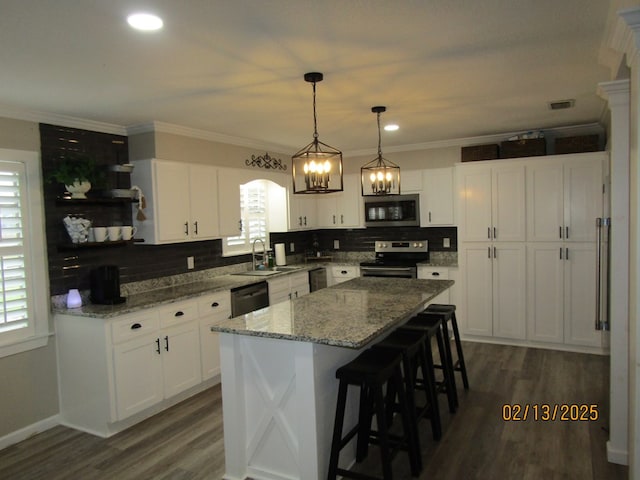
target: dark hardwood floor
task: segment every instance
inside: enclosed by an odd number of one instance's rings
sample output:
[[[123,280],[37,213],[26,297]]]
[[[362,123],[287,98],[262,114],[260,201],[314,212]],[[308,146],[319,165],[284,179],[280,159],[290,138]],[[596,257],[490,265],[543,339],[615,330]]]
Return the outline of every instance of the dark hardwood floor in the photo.
[[[432,441],[427,423],[421,423],[421,431],[424,466],[420,479],[554,479],[607,480],[627,478],[628,468],[606,462],[608,378],[608,357],[465,342],[464,349],[472,389],[460,394],[460,409],[450,416],[443,399],[442,408],[445,435],[439,443]],[[54,428],[0,451],[0,478],[27,480],[130,480],[151,479],[168,480],[221,479],[224,472],[224,454],[220,387],[216,386],[109,439],[102,439],[63,427]],[[593,404],[598,406],[598,421],[503,421],[502,404]],[[393,461],[394,479],[411,479],[405,455],[401,452]],[[378,473],[376,447],[370,447],[369,457],[357,469]]]

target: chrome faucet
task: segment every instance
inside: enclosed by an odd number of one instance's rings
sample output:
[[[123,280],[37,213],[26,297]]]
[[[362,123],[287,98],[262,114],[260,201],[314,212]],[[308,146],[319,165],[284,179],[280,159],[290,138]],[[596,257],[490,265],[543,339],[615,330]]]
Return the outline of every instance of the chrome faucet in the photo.
[[[253,242],[252,249],[252,265],[253,265],[252,269],[256,271],[256,243],[259,241],[262,245],[263,250],[261,255],[261,259],[264,264],[264,258],[266,254],[266,246],[264,241],[260,238],[256,238]]]

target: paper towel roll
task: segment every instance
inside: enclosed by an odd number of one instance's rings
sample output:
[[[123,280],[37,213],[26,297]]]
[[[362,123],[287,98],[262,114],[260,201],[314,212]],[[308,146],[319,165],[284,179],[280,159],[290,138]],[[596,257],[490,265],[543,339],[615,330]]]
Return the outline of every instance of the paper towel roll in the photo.
[[[277,266],[282,266],[286,265],[286,261],[285,244],[283,243],[278,243],[276,244],[275,245],[275,261]]]

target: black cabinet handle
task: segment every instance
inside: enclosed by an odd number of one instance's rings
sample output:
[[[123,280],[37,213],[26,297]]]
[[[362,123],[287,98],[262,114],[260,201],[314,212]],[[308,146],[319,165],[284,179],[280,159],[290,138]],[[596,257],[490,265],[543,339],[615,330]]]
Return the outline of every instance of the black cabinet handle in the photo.
[[[156,341],[157,349],[156,347],[156,351],[159,355],[161,353],[160,346],[160,338],[157,338]]]
[[[440,273],[438,272],[432,272],[432,276],[440,276]]]
[[[168,353],[169,349],[169,343],[168,336],[166,336],[164,337],[165,341],[165,349]]]
[[[194,223],[194,234],[197,235],[198,233],[198,223],[196,220]]]
[[[179,317],[184,315],[184,312],[180,311],[176,312],[174,315],[175,317]]]
[[[185,229],[185,234],[188,235],[189,235],[189,227],[188,222],[186,222],[184,223]]]
[[[130,326],[131,330],[134,330],[142,328],[142,325],[140,323],[136,323]]]
[[[348,272],[346,270],[342,270],[341,273],[342,274],[347,274]]]
[[[217,302],[213,302],[211,305],[212,308],[218,307],[219,305],[219,303]]]

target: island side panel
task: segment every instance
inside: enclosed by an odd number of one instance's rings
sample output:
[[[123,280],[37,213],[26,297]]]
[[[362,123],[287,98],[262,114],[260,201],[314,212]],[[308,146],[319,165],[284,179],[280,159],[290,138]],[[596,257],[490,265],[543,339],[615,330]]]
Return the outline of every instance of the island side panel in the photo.
[[[226,480],[235,480],[247,477],[258,479],[325,479],[327,473],[338,386],[335,369],[354,358],[360,350],[269,338],[228,334],[221,334],[221,348],[223,414],[225,437]],[[357,421],[357,389],[351,389],[344,431],[354,426]],[[355,460],[355,444],[344,449],[341,458],[341,466],[350,467]]]

